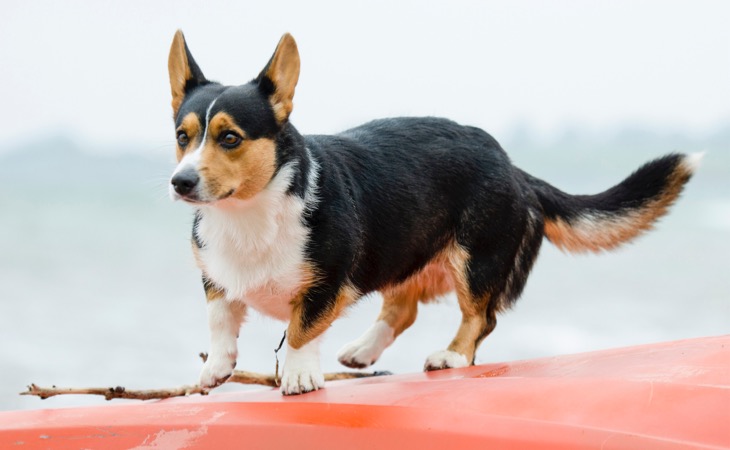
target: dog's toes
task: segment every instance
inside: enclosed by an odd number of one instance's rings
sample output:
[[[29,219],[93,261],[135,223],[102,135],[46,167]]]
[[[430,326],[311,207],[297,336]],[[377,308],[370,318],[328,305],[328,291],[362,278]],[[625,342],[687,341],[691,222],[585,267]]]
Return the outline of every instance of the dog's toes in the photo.
[[[224,383],[232,374],[236,364],[235,359],[223,358],[213,358],[209,357],[204,364],[203,368],[200,375],[200,379],[199,383],[201,387],[208,389],[214,388]]]
[[[365,368],[375,363],[380,355],[373,346],[363,345],[359,342],[355,341],[344,346],[338,353],[337,357],[339,362],[345,366],[350,368],[361,369]]]
[[[381,320],[372,325],[361,337],[356,340],[345,345],[338,353],[338,358],[339,362],[347,367],[361,369],[369,366],[375,363],[387,347],[392,344],[395,338],[394,331],[386,322]]]
[[[424,370],[427,371],[439,370],[444,369],[465,367],[469,365],[466,356],[456,352],[448,350],[443,350],[431,354],[427,359],[424,365]]]
[[[284,371],[281,381],[280,391],[285,395],[294,395],[301,394],[320,389],[324,387],[325,382],[323,373],[317,368],[309,368],[301,367]]]
[[[367,363],[357,361],[356,359],[339,359],[339,362],[343,365],[349,368],[356,369],[363,369],[373,364],[375,361]]]

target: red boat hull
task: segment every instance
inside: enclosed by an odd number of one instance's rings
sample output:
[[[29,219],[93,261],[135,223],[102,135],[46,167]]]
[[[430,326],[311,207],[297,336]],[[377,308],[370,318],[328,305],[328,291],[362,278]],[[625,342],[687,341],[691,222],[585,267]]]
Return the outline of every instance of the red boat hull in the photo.
[[[730,335],[500,364],[488,364],[461,369],[328,383],[324,390],[293,397],[283,397],[275,390],[248,391],[130,404],[51,410],[0,412],[0,448],[37,449],[155,449],[287,448],[310,449],[342,448],[355,449],[451,448],[458,449],[667,449],[730,448]]]

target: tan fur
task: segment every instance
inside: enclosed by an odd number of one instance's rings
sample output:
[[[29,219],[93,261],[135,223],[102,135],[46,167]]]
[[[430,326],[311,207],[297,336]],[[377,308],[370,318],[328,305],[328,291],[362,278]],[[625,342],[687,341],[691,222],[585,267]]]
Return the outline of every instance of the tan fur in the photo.
[[[381,292],[384,296],[397,297],[404,299],[416,301],[427,301],[453,290],[453,283],[445,261],[440,255],[420,271],[402,283],[385,289]]]
[[[208,197],[217,199],[226,197],[232,192],[232,197],[243,200],[249,199],[264,189],[274,175],[276,159],[274,140],[263,138],[252,140],[244,139],[238,147],[231,150],[223,149],[218,143],[220,134],[230,130],[236,132],[245,138],[245,134],[227,113],[219,112],[209,121],[207,139],[201,157],[199,172],[205,184]]]
[[[447,255],[460,309],[462,313],[462,320],[456,335],[448,347],[448,350],[456,352],[465,356],[468,362],[472,362],[479,342],[490,332],[490,325],[487,320],[487,314],[490,304],[491,298],[487,296],[483,298],[474,298],[471,293],[468,284],[467,271],[469,256],[468,252],[457,244],[453,244],[448,249]]]
[[[456,335],[448,346],[448,350],[464,355],[469,362],[473,361],[478,344],[483,338],[484,331],[487,327],[486,310],[483,314],[467,315],[463,315],[461,323]]]
[[[266,75],[273,83],[275,87],[275,91],[270,100],[273,111],[277,121],[281,123],[285,122],[291,113],[293,108],[293,99],[296,85],[298,81],[300,70],[300,59],[297,46],[293,37],[287,33],[282,37],[266,70]]]
[[[185,87],[186,83],[191,77],[191,73],[185,48],[185,41],[182,31],[178,30],[174,36],[168,59],[168,67],[172,98],[172,106],[174,117],[176,117],[185,95]]]
[[[384,320],[394,331],[395,338],[416,321],[418,301],[428,301],[455,289],[462,314],[462,321],[456,335],[447,349],[464,355],[468,361],[472,361],[479,343],[493,329],[496,322],[494,316],[497,308],[490,308],[491,297],[474,299],[468,286],[467,271],[469,256],[467,251],[456,243],[451,243],[422,270],[401,284],[383,290],[384,303],[378,320]]]
[[[313,323],[309,323],[305,327],[301,320],[303,307],[302,306],[306,292],[309,288],[305,289],[292,303],[293,307],[292,319],[289,324],[287,331],[287,338],[289,345],[293,348],[298,349],[323,333],[331,325],[333,321],[339,317],[343,310],[354,303],[361,295],[352,285],[345,285],[340,290],[332,307],[326,311]]]
[[[392,291],[383,292],[383,304],[378,319],[386,322],[393,331],[393,338],[397,337],[414,323],[416,319],[418,310],[418,298],[411,297],[407,295],[399,295],[399,293]]]
[[[199,145],[199,141],[201,137],[201,121],[199,116],[193,112],[189,112],[183,119],[180,126],[176,131],[177,132],[182,131],[186,133],[190,141],[185,150],[176,144],[176,153],[177,161],[180,162],[184,155],[186,150],[193,149]]]
[[[418,301],[426,302],[453,290],[454,286],[451,275],[447,266],[447,260],[443,255],[439,255],[422,270],[402,283],[382,290],[383,304],[378,320],[384,320],[394,331],[394,337],[396,337],[413,324],[417,315]]]
[[[461,246],[454,242],[446,248],[444,253],[452,278],[453,284],[461,306],[462,299],[471,298],[471,292],[468,285],[467,272],[467,266],[469,259],[469,253]],[[469,313],[474,313],[470,309]]]
[[[655,221],[667,213],[669,207],[675,202],[692,173],[691,168],[681,163],[670,176],[666,187],[659,197],[642,208],[627,213],[620,217],[600,216],[582,219],[584,221],[573,225],[559,219],[545,221],[545,233],[550,242],[562,250],[573,252],[583,252],[587,251],[598,252],[612,249],[623,243],[631,240],[644,232],[652,229]]]
[[[225,112],[222,111],[217,113],[212,119],[211,117],[208,127],[208,134],[217,140],[225,131],[233,131],[245,139],[246,138],[246,134],[244,130],[238,126],[234,118]]]
[[[217,288],[211,288],[206,291],[206,298],[207,302],[216,301],[220,300],[224,302],[225,295],[224,291]],[[245,309],[245,305],[241,302],[231,302],[231,304],[241,304]]]
[[[465,355],[468,361],[472,361],[478,344],[494,328],[494,317],[488,317],[488,310],[493,316],[498,308],[490,308],[491,297],[474,299],[469,288],[467,276],[468,252],[456,243],[451,243],[422,270],[402,283],[383,290],[384,302],[378,320],[384,320],[394,331],[395,338],[416,321],[418,301],[428,301],[455,289],[462,314],[462,321],[458,332],[447,349]]]

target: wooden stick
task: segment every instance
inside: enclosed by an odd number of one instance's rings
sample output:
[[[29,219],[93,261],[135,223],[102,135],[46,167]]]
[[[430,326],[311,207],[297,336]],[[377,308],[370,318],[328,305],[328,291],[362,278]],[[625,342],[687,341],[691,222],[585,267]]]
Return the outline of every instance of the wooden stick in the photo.
[[[43,399],[59,395],[74,395],[79,394],[104,396],[106,400],[119,399],[117,398],[128,399],[146,400],[153,399],[160,399],[197,394],[207,395],[207,391],[202,389],[197,385],[182,386],[177,388],[138,390],[128,390],[122,386],[103,388],[99,387],[85,388],[66,388],[53,386],[49,388],[32,384],[28,386],[28,390],[20,393],[20,395],[30,395],[37,396]]]
[[[49,388],[31,384],[26,391],[21,392],[20,395],[28,395],[37,396],[43,399],[59,395],[102,395],[106,400],[119,399],[135,399],[140,400],[161,399],[173,397],[187,396],[195,394],[207,395],[209,390],[202,388],[198,385],[187,385],[174,388],[169,388],[138,390],[127,389],[121,386],[103,388],[99,387],[85,388],[68,388],[53,386]],[[232,382],[244,384],[255,384],[272,387],[278,387],[274,375],[269,375],[236,370],[226,382]],[[376,376],[390,375],[390,372],[338,372],[323,374],[326,381],[353,379]]]
[[[278,387],[279,383],[276,379],[274,375],[269,375],[252,372],[235,370],[227,382],[232,382],[246,384],[254,384],[272,387]],[[386,371],[378,371],[374,372],[337,372],[324,374],[325,381],[332,381],[363,378],[377,376],[391,375],[391,373]]]

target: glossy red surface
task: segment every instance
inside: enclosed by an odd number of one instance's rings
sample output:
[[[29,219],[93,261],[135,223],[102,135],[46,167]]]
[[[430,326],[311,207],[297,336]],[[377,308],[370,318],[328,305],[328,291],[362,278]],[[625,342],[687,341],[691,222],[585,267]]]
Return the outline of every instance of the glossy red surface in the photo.
[[[471,449],[671,449],[730,448],[730,335],[533,360],[475,366],[463,369],[327,383],[326,389],[296,397],[282,397],[277,391],[268,389],[129,404],[54,410],[0,412],[0,449],[71,449],[92,448],[115,449],[221,449],[225,448],[372,449]]]

